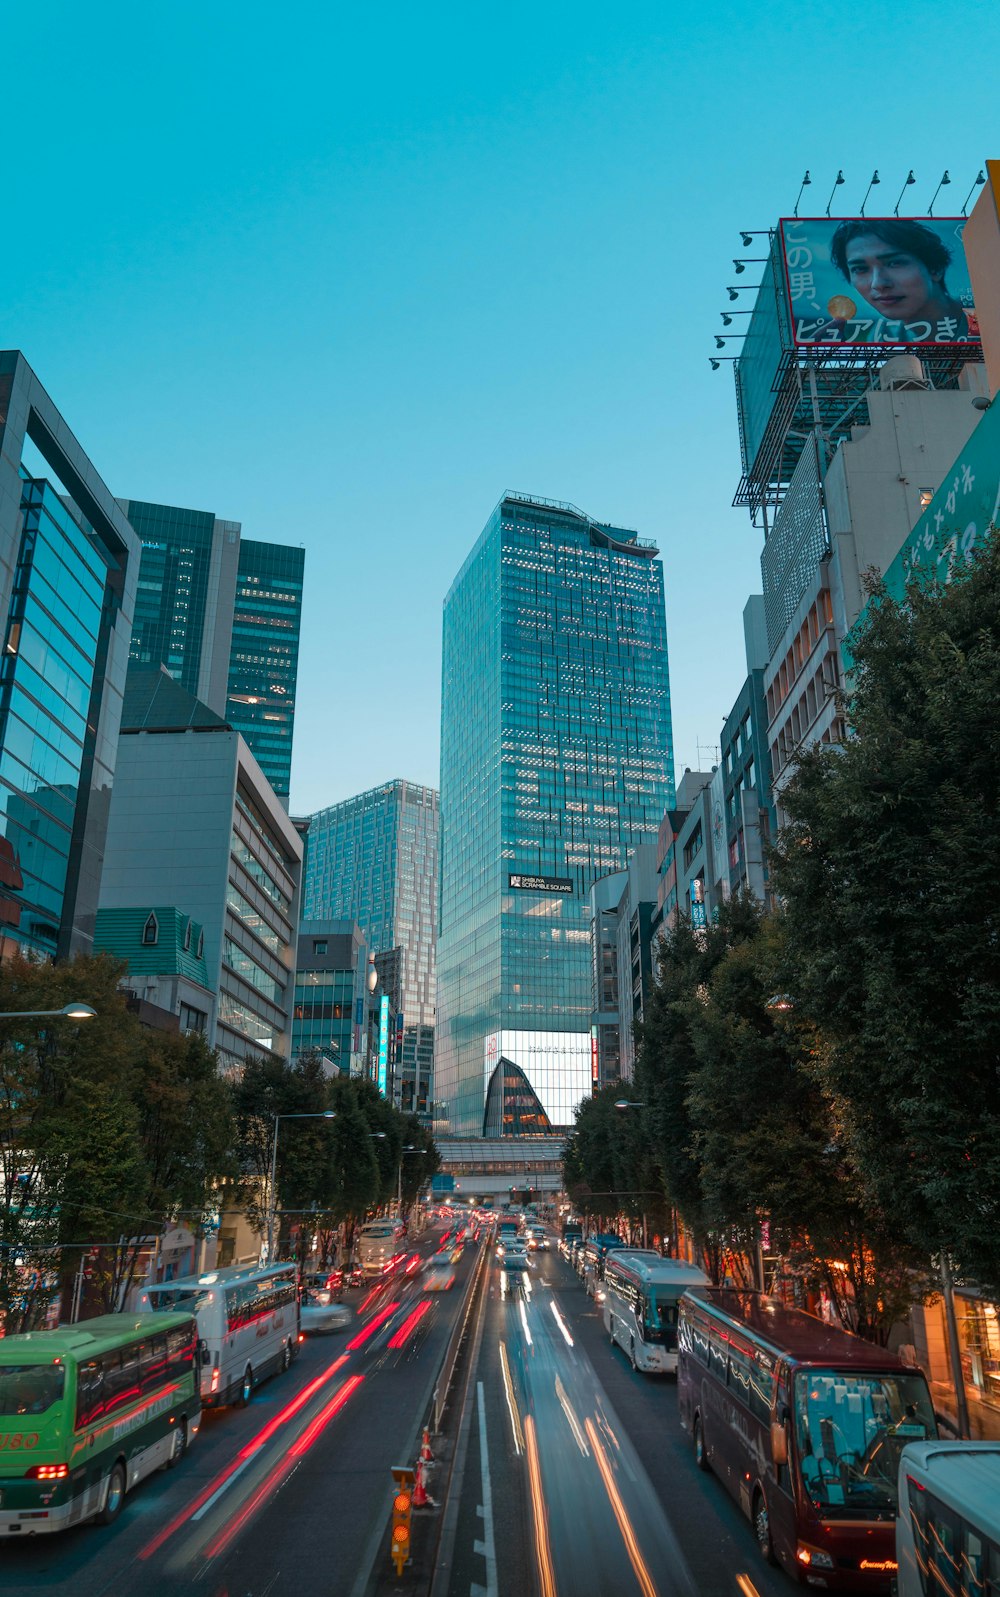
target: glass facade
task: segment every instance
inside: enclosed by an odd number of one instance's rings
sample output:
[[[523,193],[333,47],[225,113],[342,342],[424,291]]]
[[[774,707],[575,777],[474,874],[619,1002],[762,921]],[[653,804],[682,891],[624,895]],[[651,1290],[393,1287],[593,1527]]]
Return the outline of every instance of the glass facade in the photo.
[[[292,1057],[314,1052],[330,1057],[343,1073],[349,1073],[353,1053],[357,1052],[354,1037],[358,972],[352,967],[343,969],[297,970],[293,1016]]]
[[[142,550],[130,658],[143,666],[162,664],[192,694],[199,695],[203,650],[211,646],[205,635],[214,539],[217,533],[213,514],[130,500],[125,510],[142,543]]]
[[[595,879],[622,868],[638,843],[655,841],[663,812],[673,801],[671,728],[662,565],[655,549],[626,531],[596,523],[572,506],[510,495],[501,501],[453,585],[444,606],[441,767],[441,872],[434,1122],[442,1132],[482,1135],[487,1085],[501,1057],[520,1067],[554,1128],[571,1125],[575,1106],[591,1089],[591,1008],[590,889]]]
[[[17,941],[55,956],[57,952],[83,768],[94,743],[88,720],[101,648],[102,612],[108,563],[48,482],[26,478],[22,481],[22,529],[0,672],[0,829],[10,845],[22,881],[16,913],[3,916]]]
[[[303,891],[303,918],[308,920],[353,919],[362,929],[371,947],[381,954],[400,949],[401,964],[392,1002],[402,1019],[397,1075],[399,1101],[406,1111],[428,1112],[434,1053],[436,901],[438,862],[438,796],[437,791],[397,779],[309,817]]]
[[[245,540],[240,544],[229,673],[226,719],[241,733],[275,792],[288,806],[303,587],[304,553],[303,548]]]

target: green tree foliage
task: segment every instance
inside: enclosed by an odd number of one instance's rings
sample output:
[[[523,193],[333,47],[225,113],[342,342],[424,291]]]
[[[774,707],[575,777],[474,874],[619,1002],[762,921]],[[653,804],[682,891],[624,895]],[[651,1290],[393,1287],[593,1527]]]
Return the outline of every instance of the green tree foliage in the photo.
[[[818,749],[805,754],[783,799],[791,819],[775,859],[775,881],[787,907],[795,996],[825,1038],[824,1070],[865,1195],[893,1228],[929,1253],[946,1247],[962,1274],[1000,1291],[1000,858],[1000,745],[996,733],[1000,683],[1000,544],[994,537],[969,574],[944,589],[909,587],[905,603],[896,603],[878,588],[853,645],[857,673],[849,707],[854,734],[842,751]]]
[[[232,1142],[228,1095],[202,1038],[150,1032],[128,1011],[118,985],[123,967],[102,955],[51,966],[18,958],[0,968],[0,1304],[11,1330],[34,1324],[50,1298],[53,1278],[59,1279],[64,1317],[69,1311],[81,1255],[99,1249],[92,1271],[103,1307],[114,1307],[141,1243],[181,1215],[197,1225]],[[98,1013],[90,1020],[4,1021],[3,1011],[60,1009],[72,999],[89,1003]]]
[[[662,1177],[648,1121],[640,1106],[622,1110],[615,1105],[628,1099],[628,1090],[615,1083],[579,1105],[573,1129],[562,1154],[565,1187],[576,1208],[602,1225],[622,1227],[630,1241],[641,1241],[643,1217],[647,1223],[647,1237],[668,1230],[669,1217]]]

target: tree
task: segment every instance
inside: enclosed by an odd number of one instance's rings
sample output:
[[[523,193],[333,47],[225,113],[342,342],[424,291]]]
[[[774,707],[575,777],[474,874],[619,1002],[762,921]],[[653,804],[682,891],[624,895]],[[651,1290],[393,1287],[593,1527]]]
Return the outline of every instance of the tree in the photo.
[[[817,748],[803,755],[783,800],[790,818],[774,860],[775,883],[786,904],[795,998],[825,1037],[824,1077],[868,1203],[926,1254],[946,1249],[961,1273],[1000,1293],[1000,1074],[1000,745],[996,733],[996,707],[1000,694],[1000,544],[994,536],[969,571],[946,588],[910,585],[901,604],[874,583],[867,617],[853,641],[855,672],[848,708],[853,734],[842,751]]]

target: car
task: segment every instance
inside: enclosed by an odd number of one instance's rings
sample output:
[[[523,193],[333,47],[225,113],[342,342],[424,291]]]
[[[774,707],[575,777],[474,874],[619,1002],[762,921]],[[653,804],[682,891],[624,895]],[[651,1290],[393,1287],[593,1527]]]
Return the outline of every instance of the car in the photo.
[[[422,1287],[425,1292],[449,1290],[454,1282],[453,1260],[448,1253],[435,1253],[427,1260],[423,1270]]]
[[[353,1318],[351,1310],[341,1303],[328,1301],[324,1303],[320,1301],[320,1294],[308,1289],[302,1293],[300,1304],[300,1330],[306,1334],[319,1334],[345,1329]]]
[[[538,1251],[551,1251],[551,1242],[549,1237],[544,1231],[533,1235],[528,1245]]]
[[[530,1264],[526,1251],[519,1249],[505,1251],[500,1262],[500,1275],[501,1295],[505,1296],[508,1292],[519,1291],[527,1295],[531,1294]]]

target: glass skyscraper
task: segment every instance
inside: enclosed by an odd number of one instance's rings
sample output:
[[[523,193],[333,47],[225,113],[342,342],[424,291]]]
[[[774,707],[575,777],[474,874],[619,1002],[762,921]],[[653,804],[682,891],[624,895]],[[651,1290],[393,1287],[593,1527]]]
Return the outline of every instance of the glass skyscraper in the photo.
[[[434,1052],[436,901],[438,868],[438,791],[398,779],[315,813],[308,820],[303,892],[303,920],[320,921],[346,917],[358,922],[371,948],[386,956],[399,949],[399,960],[381,960],[380,967],[393,972],[392,1004],[402,1022],[396,1072],[397,1096],[405,1111],[428,1112]]]
[[[571,1126],[574,1108],[592,1089],[591,989],[589,895],[594,880],[622,868],[638,843],[655,842],[660,821],[673,799],[673,762],[662,564],[653,545],[559,502],[508,494],[501,500],[449,591],[444,607],[441,772],[441,869],[435,1064],[435,1123],[439,1131],[478,1136]]]
[[[304,548],[246,540],[240,544],[229,670],[226,718],[242,735],[277,794],[288,806],[304,570]]]
[[[12,946],[61,958],[92,947],[139,561],[139,542],[122,512],[20,352],[0,352],[0,614],[4,627],[0,658],[0,957]]]
[[[172,677],[240,732],[278,797],[288,802],[303,585],[304,549],[241,538],[240,522],[218,520],[213,513],[131,500],[120,502],[143,545],[131,658],[140,666],[164,665]]]

